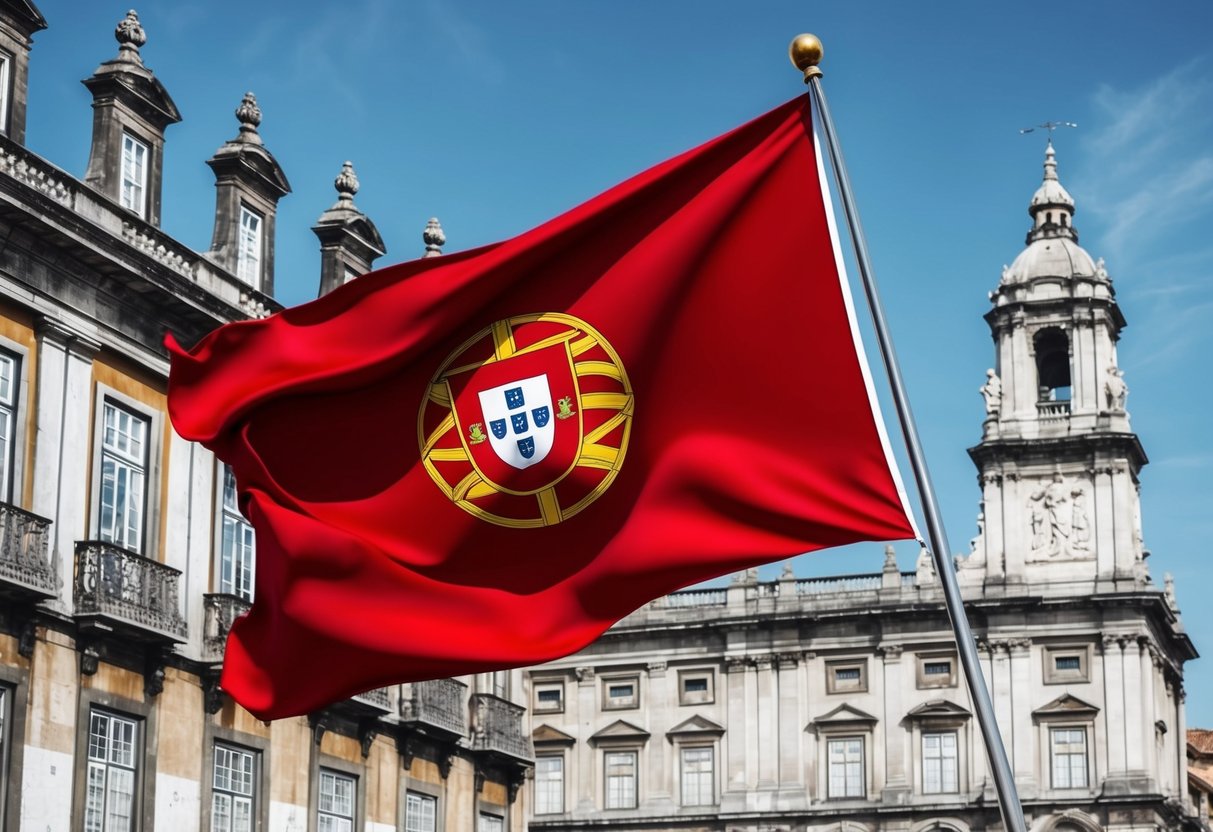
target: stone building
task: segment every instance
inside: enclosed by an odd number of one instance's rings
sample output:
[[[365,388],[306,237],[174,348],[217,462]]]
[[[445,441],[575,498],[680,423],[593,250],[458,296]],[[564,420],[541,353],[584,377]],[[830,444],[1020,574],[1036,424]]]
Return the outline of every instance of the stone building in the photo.
[[[80,179],[24,147],[32,36],[48,24],[32,2],[0,0],[0,506],[0,828],[7,830],[262,830],[478,830],[482,832],[523,828],[523,802],[516,799],[533,753],[524,729],[519,672],[376,689],[307,717],[260,723],[226,697],[216,685],[228,626],[252,598],[256,551],[252,529],[236,509],[231,475],[209,452],[176,436],[165,413],[167,330],[188,345],[223,322],[265,315],[281,307],[272,297],[276,206],[291,186],[260,134],[261,110],[251,93],[238,104],[236,134],[207,161],[216,176],[215,222],[210,252],[193,252],[161,231],[161,173],[168,127],[182,119],[176,104],[143,59],[146,34],[133,11],[117,25],[118,52],[83,81],[93,97],[94,126],[87,170]],[[353,205],[358,182],[349,165],[337,177],[338,200],[317,223],[324,291],[365,272],[385,248],[373,223]],[[442,232],[434,225],[425,241],[436,252]],[[215,125],[217,145],[229,127]]]
[[[838,578],[757,580],[753,572],[737,576],[726,588],[680,591],[634,612],[581,653],[528,670],[531,724],[536,760],[530,829],[557,832],[589,828],[747,832],[977,830],[1001,825],[989,770],[931,560],[921,556],[915,572],[901,573],[890,547],[882,572]],[[982,388],[986,411],[980,442],[970,450],[982,491],[977,536],[959,563],[962,588],[1001,730],[1031,828],[1036,832],[1198,828],[1189,792],[1182,665],[1197,655],[1181,625],[1170,580],[1160,589],[1148,575],[1138,499],[1139,473],[1147,459],[1130,423],[1116,349],[1125,322],[1103,261],[1094,261],[1078,243],[1073,200],[1060,182],[1050,142],[1042,183],[1032,198],[1026,248],[1002,274],[986,314],[994,345],[993,365]]]
[[[1206,830],[1213,827],[1213,731],[1206,729],[1189,729],[1187,733],[1188,785],[1189,797],[1199,819]]]

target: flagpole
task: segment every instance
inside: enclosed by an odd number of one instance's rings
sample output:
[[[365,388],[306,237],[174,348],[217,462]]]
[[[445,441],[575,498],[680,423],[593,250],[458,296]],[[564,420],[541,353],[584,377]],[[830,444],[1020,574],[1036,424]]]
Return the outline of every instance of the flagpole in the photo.
[[[790,47],[792,62],[803,72],[822,125],[855,250],[859,271],[872,316],[875,331],[888,376],[893,400],[899,417],[912,469],[922,501],[932,556],[943,586],[945,603],[957,642],[959,656],[974,704],[978,723],[984,738],[1005,828],[1009,832],[1026,832],[1026,826],[1012,771],[994,714],[992,701],[981,670],[974,640],[964,608],[939,508],[876,286],[865,239],[840,147],[820,80],[822,73],[818,66],[822,56],[822,46],[818,37],[803,33],[793,40]]]

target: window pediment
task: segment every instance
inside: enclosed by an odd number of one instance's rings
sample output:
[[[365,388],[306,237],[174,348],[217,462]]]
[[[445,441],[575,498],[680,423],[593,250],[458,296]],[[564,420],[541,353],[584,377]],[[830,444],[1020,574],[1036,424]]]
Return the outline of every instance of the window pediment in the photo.
[[[858,727],[867,728],[879,721],[876,717],[845,703],[826,713],[816,718],[809,723],[807,730],[820,731],[826,729],[841,728],[845,729]]]
[[[596,744],[616,742],[645,742],[651,737],[650,733],[638,726],[623,720],[617,720],[590,737],[590,742]]]
[[[547,724],[542,724],[532,731],[532,741],[535,746],[573,746],[576,742],[575,738]]]
[[[667,739],[672,741],[676,738],[682,738],[716,736],[722,736],[725,732],[725,728],[711,720],[699,715],[694,715],[667,732]]]
[[[953,702],[942,699],[936,699],[922,703],[910,710],[907,714],[907,719],[914,721],[923,721],[935,719],[962,720],[969,719],[972,715],[967,709]]]
[[[1095,716],[1099,711],[1098,707],[1069,694],[1064,694],[1045,705],[1033,711],[1033,718],[1038,719],[1051,719],[1081,717],[1085,718]]]

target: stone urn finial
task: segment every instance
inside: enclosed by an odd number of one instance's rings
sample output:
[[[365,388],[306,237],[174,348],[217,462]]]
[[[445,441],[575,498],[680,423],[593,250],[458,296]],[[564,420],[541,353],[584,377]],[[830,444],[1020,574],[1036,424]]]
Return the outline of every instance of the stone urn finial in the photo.
[[[359,190],[360,184],[351,161],[345,161],[340,172],[334,181],[334,186],[339,196],[339,203],[352,203],[353,197]]]
[[[139,48],[145,44],[147,40],[146,34],[139,21],[137,13],[134,9],[128,11],[125,17],[115,27],[115,37],[120,47],[120,54],[141,61],[139,54]]]
[[[442,254],[441,247],[445,244],[446,240],[445,234],[437,218],[430,218],[423,232],[423,240],[425,244],[425,257],[437,256]]]
[[[260,144],[261,140],[258,131],[258,127],[262,120],[262,112],[258,106],[254,93],[246,92],[240,104],[235,111],[236,117],[240,123],[240,131],[239,140]]]

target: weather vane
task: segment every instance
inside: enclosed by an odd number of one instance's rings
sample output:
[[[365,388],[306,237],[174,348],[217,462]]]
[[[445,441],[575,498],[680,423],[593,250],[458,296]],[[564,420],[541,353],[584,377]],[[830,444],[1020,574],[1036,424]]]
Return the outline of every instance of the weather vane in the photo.
[[[1062,127],[1075,128],[1079,127],[1076,123],[1065,121],[1056,122],[1054,121],[1047,121],[1041,124],[1025,128],[1022,128],[1018,131],[1022,134],[1032,133],[1038,129],[1043,129],[1048,131],[1050,141],[1053,132],[1057,129]]]

